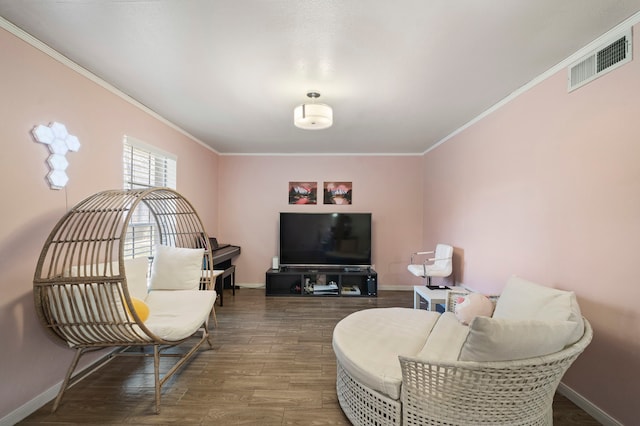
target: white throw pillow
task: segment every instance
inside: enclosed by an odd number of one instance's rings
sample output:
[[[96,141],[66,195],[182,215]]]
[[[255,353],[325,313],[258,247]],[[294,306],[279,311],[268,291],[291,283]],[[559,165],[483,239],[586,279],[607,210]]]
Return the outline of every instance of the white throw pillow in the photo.
[[[158,245],[155,249],[155,254],[152,266],[150,285],[150,290],[195,290],[199,289],[202,272],[204,249],[197,249],[170,247],[171,246]]]
[[[148,293],[148,281],[149,259],[145,256],[129,259],[124,261],[124,272],[125,272],[128,289],[130,296],[143,300],[145,300]]]
[[[495,318],[521,319],[524,320],[541,320],[543,321],[554,320],[560,321],[569,320],[572,315],[572,292],[559,290],[539,285],[516,276],[512,276],[508,281],[497,303],[493,316]]]
[[[469,332],[460,352],[459,361],[474,361],[478,362],[491,361],[506,361],[523,359],[550,354],[561,350],[570,343],[570,338],[578,324],[568,321],[561,321],[519,320],[476,317],[469,326]]]
[[[582,315],[574,292],[555,289],[537,284],[513,275],[508,281],[496,305],[492,318],[502,318],[527,320],[531,319],[544,321],[551,320],[563,321],[567,320],[573,322],[577,325],[570,339],[571,343],[575,342],[581,338],[584,332],[584,324]]]

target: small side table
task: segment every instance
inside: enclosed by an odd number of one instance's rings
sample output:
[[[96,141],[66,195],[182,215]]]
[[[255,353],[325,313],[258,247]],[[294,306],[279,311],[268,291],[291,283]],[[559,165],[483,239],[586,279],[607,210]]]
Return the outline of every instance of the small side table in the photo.
[[[444,304],[446,301],[447,293],[448,289],[430,289],[425,286],[414,286],[414,309],[419,309],[420,305],[420,297],[427,303],[427,307],[429,311],[436,311],[436,304]],[[454,290],[464,290],[464,288],[460,286],[453,286],[449,289]]]

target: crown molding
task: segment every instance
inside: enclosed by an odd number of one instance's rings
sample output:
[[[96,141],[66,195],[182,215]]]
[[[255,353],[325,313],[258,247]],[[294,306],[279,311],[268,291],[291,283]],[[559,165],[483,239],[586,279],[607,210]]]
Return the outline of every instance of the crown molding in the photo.
[[[557,73],[568,67],[578,59],[588,54],[599,47],[602,43],[616,34],[627,30],[640,22],[640,11],[636,13],[579,50],[567,58],[513,92],[471,120],[437,142],[422,153],[424,155],[440,146],[465,130],[477,123],[524,93],[528,91]]]
[[[120,90],[81,66],[25,31],[0,16],[0,27],[6,30],[10,33],[62,64],[108,91],[112,93],[156,119],[166,125],[175,130],[214,153],[219,154],[219,152],[214,149],[186,131]]]

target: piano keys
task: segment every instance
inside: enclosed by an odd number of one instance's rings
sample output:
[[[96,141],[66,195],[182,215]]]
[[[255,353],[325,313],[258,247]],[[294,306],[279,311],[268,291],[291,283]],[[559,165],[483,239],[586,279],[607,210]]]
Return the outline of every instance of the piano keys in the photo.
[[[231,259],[239,255],[241,250],[240,246],[230,245],[229,246],[216,249],[212,249],[214,269],[224,269],[219,267],[220,266],[225,263],[230,263]]]

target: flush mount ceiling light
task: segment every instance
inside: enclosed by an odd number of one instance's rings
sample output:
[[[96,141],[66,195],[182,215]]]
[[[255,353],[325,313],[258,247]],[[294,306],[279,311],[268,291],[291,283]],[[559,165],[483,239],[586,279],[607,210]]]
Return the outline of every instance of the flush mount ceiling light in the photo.
[[[319,103],[315,103],[315,99],[319,98],[320,94],[317,92],[310,92],[306,95],[311,99],[311,103],[304,104],[297,106],[294,110],[294,123],[296,127],[309,130],[316,130],[325,129],[331,127],[333,123],[333,115],[332,108],[325,104]]]

